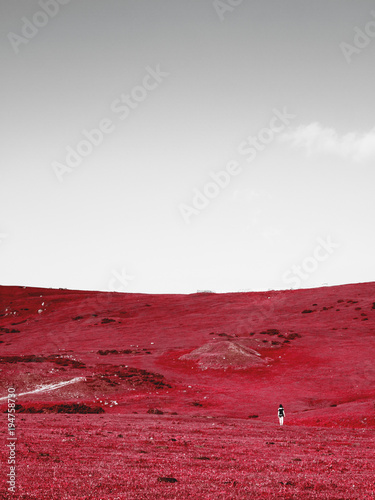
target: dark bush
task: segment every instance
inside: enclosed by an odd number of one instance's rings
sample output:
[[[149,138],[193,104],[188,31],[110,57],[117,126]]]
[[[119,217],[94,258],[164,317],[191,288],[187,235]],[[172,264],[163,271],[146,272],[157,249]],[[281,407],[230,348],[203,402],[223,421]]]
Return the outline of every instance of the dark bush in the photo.
[[[160,415],[164,414],[164,412],[156,408],[152,408],[147,411],[148,414],[156,414]]]

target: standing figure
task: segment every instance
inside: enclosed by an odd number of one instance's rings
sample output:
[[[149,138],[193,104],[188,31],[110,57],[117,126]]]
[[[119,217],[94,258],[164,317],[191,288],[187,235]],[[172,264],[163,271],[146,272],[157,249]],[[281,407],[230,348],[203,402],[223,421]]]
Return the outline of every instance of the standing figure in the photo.
[[[280,404],[278,410],[278,414],[280,425],[282,426],[284,421],[285,413],[284,409],[282,405],[283,404]]]

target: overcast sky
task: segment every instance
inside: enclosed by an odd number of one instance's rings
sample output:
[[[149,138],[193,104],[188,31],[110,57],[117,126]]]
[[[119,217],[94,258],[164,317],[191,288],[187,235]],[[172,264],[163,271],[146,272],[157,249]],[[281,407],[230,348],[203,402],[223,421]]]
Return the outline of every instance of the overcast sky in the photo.
[[[0,0],[1,71],[0,284],[161,293],[189,293],[198,290],[231,291],[300,288],[375,280],[373,223],[375,139],[374,102],[375,61],[375,6],[373,0],[109,0]]]

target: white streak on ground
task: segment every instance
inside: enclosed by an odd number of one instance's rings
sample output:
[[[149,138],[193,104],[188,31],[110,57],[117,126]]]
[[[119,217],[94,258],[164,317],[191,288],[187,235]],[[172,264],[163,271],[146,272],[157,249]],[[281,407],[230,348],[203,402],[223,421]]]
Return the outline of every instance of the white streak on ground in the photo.
[[[17,397],[25,395],[33,394],[43,392],[55,390],[65,386],[68,385],[82,381],[84,381],[87,379],[84,377],[76,377],[76,378],[66,381],[45,385],[36,389],[35,390],[22,393],[16,393],[15,396]],[[8,399],[8,395],[0,398],[0,401]]]

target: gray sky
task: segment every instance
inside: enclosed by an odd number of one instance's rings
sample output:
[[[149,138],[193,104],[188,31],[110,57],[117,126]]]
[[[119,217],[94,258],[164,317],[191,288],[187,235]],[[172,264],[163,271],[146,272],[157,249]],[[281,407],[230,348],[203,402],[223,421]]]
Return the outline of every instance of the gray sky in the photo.
[[[0,283],[39,286],[143,292],[193,292],[200,288],[221,291],[258,290],[307,287],[374,280],[374,183],[375,137],[374,109],[375,6],[373,1],[323,0],[215,0],[59,0],[0,0],[1,58],[2,74],[1,111],[2,159],[0,173]]]

